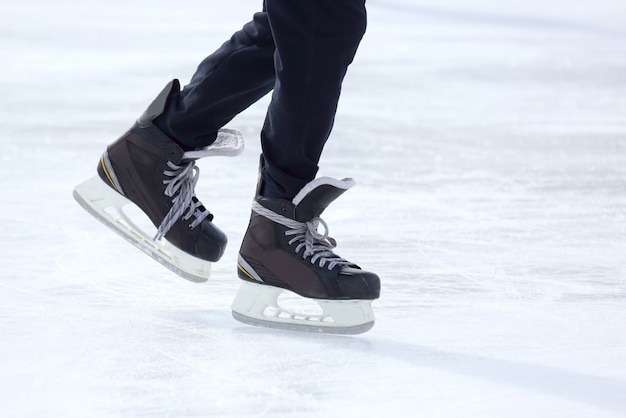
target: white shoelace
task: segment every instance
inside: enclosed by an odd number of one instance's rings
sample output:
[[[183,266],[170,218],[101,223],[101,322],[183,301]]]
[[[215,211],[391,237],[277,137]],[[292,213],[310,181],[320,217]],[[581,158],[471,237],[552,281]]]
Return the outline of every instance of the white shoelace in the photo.
[[[298,241],[298,245],[294,248],[297,255],[303,247],[302,258],[306,260],[309,256],[312,264],[317,264],[322,268],[327,266],[328,270],[332,270],[336,265],[346,266],[352,263],[334,254],[331,250],[336,247],[336,241],[332,238],[328,236],[328,226],[320,217],[316,217],[304,223],[284,217],[266,208],[255,201],[252,202],[252,210],[261,215],[275,222],[291,228],[285,232],[285,236],[294,236],[288,243],[290,245]],[[324,233],[320,234],[317,229],[320,224],[324,227]]]
[[[195,218],[189,225],[190,229],[194,229],[198,225],[210,214],[208,210],[199,208],[203,205],[198,199],[194,199],[194,191],[199,175],[199,169],[195,164],[194,160],[189,160],[180,166],[168,161],[167,165],[172,170],[165,170],[164,174],[172,178],[162,181],[166,186],[165,195],[172,198],[172,207],[161,223],[153,240],[159,240],[166,234],[180,217],[187,222],[193,215]]]

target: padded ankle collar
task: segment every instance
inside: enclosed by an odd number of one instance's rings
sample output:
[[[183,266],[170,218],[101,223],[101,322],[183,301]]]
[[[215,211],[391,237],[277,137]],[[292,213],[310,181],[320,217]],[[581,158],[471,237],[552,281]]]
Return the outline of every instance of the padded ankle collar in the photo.
[[[168,83],[138,119],[136,124],[141,128],[145,128],[151,126],[155,118],[162,114],[168,99],[172,92],[180,92],[180,84],[178,80],[174,79]]]

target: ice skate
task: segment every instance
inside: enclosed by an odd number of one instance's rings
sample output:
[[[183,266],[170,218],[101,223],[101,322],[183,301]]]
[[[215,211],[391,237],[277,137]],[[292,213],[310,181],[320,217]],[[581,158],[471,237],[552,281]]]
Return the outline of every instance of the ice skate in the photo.
[[[368,331],[375,324],[370,302],[379,297],[380,281],[377,275],[363,270],[332,252],[337,242],[328,236],[328,227],[319,216],[329,204],[354,184],[352,179],[337,180],[329,178],[319,178],[307,184],[292,201],[266,198],[257,194],[253,203],[251,219],[241,247],[238,263],[238,276],[243,281],[232,305],[233,318],[248,324],[277,328],[341,334],[356,334]],[[284,305],[279,298],[286,293],[295,294],[304,302],[315,301],[318,308],[309,311]],[[324,227],[323,233],[318,232],[318,227]]]
[[[78,185],[74,191],[74,197],[83,208],[134,245],[182,277],[195,282],[204,282],[209,278],[211,262],[216,262],[222,255],[228,242],[225,234],[212,222],[213,216],[196,197],[194,190],[200,170],[195,166],[195,160],[203,157],[217,155],[230,156],[239,154],[243,148],[243,138],[237,130],[220,130],[216,141],[204,149],[186,152],[153,124],[153,120],[162,113],[166,102],[171,92],[180,88],[178,80],[170,82],[128,132],[109,146],[102,156],[97,168],[97,175]],[[149,217],[156,230],[151,232],[141,228],[123,209],[134,204]]]

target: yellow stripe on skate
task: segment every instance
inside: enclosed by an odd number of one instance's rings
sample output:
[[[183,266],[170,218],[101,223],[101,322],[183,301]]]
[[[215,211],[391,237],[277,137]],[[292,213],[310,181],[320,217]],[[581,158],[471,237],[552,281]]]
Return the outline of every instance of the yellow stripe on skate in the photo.
[[[252,276],[238,263],[237,265],[238,269],[242,272],[252,280],[255,282],[257,282],[257,280]]]
[[[117,190],[117,188],[108,171],[104,160],[104,153],[101,157],[101,166],[110,183],[115,190]]]

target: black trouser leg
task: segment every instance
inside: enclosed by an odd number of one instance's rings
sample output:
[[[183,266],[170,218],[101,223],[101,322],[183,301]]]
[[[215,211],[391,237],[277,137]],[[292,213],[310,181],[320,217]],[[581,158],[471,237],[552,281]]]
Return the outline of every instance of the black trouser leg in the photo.
[[[357,49],[366,27],[366,14],[364,0],[266,0],[264,12],[255,14],[253,21],[247,24],[219,49],[200,64],[189,85],[170,99],[166,110],[156,123],[163,131],[188,148],[201,148],[213,142],[218,129],[273,88],[274,90],[261,135],[264,160],[262,175],[267,186],[265,192],[272,197],[291,198],[316,175],[320,156],[332,128],[343,79]]]
[[[267,11],[276,49],[275,57],[276,83],[261,136],[265,166],[262,174],[269,186],[265,194],[274,197],[292,198],[306,183],[315,178],[322,150],[332,128],[343,79],[348,66],[353,59],[366,27],[366,12],[363,0],[316,0],[312,1],[282,0],[267,0]]]
[[[222,127],[238,114],[274,88],[275,74],[273,59],[275,48],[266,12],[255,13],[253,20],[236,33],[216,51],[201,62],[190,82],[181,92],[170,97],[164,112],[155,122],[158,127],[186,148],[197,149],[209,145],[215,140],[218,129]]]

